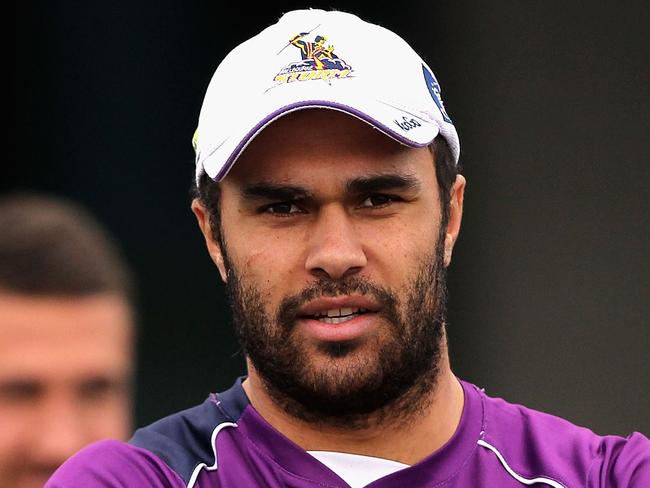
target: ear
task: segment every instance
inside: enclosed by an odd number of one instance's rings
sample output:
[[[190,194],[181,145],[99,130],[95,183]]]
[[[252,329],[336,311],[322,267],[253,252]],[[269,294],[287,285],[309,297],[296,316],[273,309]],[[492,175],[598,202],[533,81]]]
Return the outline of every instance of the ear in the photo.
[[[204,237],[209,254],[216,265],[224,282],[227,282],[227,272],[220,244],[214,239],[210,222],[210,215],[208,211],[198,199],[193,199],[191,206],[192,211],[196,217],[200,229]]]
[[[463,209],[464,192],[466,185],[466,179],[461,175],[457,175],[456,179],[450,191],[449,219],[445,236],[444,251],[444,263],[445,267],[450,266],[453,248],[459,234],[461,224]]]

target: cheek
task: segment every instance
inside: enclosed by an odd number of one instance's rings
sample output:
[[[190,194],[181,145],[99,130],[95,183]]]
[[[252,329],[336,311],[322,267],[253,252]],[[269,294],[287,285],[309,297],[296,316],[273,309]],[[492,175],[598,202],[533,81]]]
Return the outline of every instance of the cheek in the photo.
[[[266,239],[256,239],[240,243],[239,247],[232,246],[238,251],[231,258],[241,283],[245,286],[252,286],[260,292],[264,298],[272,303],[276,303],[287,295],[291,293],[292,287],[299,281],[301,269],[304,271],[304,263],[300,263],[301,252],[297,245],[290,245],[286,240],[270,237]]]
[[[222,215],[222,225],[226,240],[225,244],[228,257],[237,272],[240,279],[252,279],[257,282],[270,282],[277,275],[294,266],[297,258],[301,251],[301,245],[304,241],[297,229],[280,231],[268,228],[258,223],[256,218],[245,215],[239,215],[237,210],[232,210]]]
[[[432,219],[422,219],[416,223],[405,225],[401,223],[385,227],[379,232],[374,228],[372,238],[367,237],[365,246],[370,271],[378,274],[388,282],[400,281],[396,275],[406,274],[409,276],[422,265],[423,260],[428,259],[434,251],[438,237],[438,230],[437,223]]]
[[[39,420],[33,413],[31,408],[22,406],[22,408],[5,405],[0,404],[0,465],[13,457],[17,454],[27,449],[32,438],[36,431],[32,426]]]
[[[84,434],[88,443],[98,439],[110,438],[126,441],[130,435],[131,429],[131,404],[128,397],[115,394],[100,403],[88,404],[80,408],[80,421],[83,422]]]
[[[251,243],[245,248],[241,246],[236,254],[235,264],[239,272],[241,277],[253,278],[257,281],[264,280],[270,280],[285,269],[291,266],[291,254],[290,249],[282,249],[282,246],[276,246],[272,245],[268,242],[259,242],[257,243]]]

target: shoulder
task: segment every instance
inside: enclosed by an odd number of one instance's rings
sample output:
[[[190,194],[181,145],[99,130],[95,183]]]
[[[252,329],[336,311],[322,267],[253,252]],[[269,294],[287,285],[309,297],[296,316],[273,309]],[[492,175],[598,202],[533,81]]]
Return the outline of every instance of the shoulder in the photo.
[[[166,417],[136,431],[132,438],[126,443],[115,441],[103,441],[87,447],[64,463],[48,483],[47,488],[58,488],[82,486],[90,488],[102,486],[145,487],[184,487],[190,483],[202,466],[211,466],[216,463],[214,440],[218,432],[227,427],[233,427],[249,403],[241,385],[241,377],[230,389],[218,394],[211,394],[202,404]]]
[[[146,427],[137,430],[129,442],[130,445],[146,450],[154,454],[173,470],[187,483],[196,467],[200,465],[211,465],[214,461],[214,452],[213,439],[219,431],[225,428],[235,426],[241,412],[237,411],[228,411],[216,395],[211,395],[208,399],[200,405],[177,413],[162,419]]]
[[[241,384],[243,378],[238,378],[230,389],[217,394],[211,394],[202,404],[166,417],[146,427],[138,429],[129,441],[130,445],[146,450],[161,460],[175,472],[185,484],[190,484],[198,471],[203,467],[211,466],[216,463],[216,436],[222,430],[231,427],[236,427],[238,419],[250,404]]]
[[[173,488],[185,486],[180,477],[151,452],[119,441],[111,440],[105,440],[90,445],[80,451],[65,462],[53,475],[46,485],[46,488],[69,488],[81,486],[88,488],[96,488],[110,486],[139,487],[146,486],[154,488],[159,487]]]
[[[557,480],[559,486],[614,487],[650,486],[650,442],[647,437],[637,432],[625,437],[613,435],[601,436],[587,428],[576,425],[562,418],[497,398],[490,397],[482,393],[484,409],[483,433],[479,445],[490,451],[504,467],[525,477],[541,473],[550,479]]]

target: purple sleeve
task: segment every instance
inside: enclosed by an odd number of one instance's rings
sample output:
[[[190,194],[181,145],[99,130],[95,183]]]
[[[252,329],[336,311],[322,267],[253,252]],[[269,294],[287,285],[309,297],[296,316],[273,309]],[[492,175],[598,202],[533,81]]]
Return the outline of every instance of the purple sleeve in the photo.
[[[160,459],[151,452],[119,441],[109,440],[98,442],[84,448],[65,462],[52,476],[44,488],[66,488],[79,487],[90,488],[123,487],[180,488],[185,486],[179,476],[173,471]]]
[[[597,459],[592,465],[589,474],[590,482],[587,486],[593,486],[617,488],[646,488],[650,487],[650,440],[636,431],[625,439],[613,436],[605,436],[599,448]]]

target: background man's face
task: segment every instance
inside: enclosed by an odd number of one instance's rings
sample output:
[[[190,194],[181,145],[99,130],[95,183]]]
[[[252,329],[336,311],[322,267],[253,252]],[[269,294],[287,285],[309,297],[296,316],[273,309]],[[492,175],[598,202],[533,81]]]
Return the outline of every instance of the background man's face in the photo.
[[[122,298],[108,294],[81,298],[36,297],[0,291],[0,487],[25,488],[42,486],[56,467],[86,444],[104,438],[126,439],[130,431],[130,406],[129,383],[132,372],[132,328],[129,308]]]
[[[404,392],[381,389],[407,386],[404,374],[413,381],[434,368],[441,328],[438,275],[443,271],[440,235],[441,209],[432,155],[427,148],[406,148],[351,116],[328,110],[306,110],[287,115],[266,128],[247,148],[221,187],[221,217],[225,261],[220,267],[223,274],[230,273],[228,286],[233,296],[236,325],[249,358],[268,386],[326,414],[337,415],[337,405],[348,412],[356,407],[381,407],[371,399],[374,394],[378,403]],[[334,320],[313,317],[333,309],[354,317]]]

